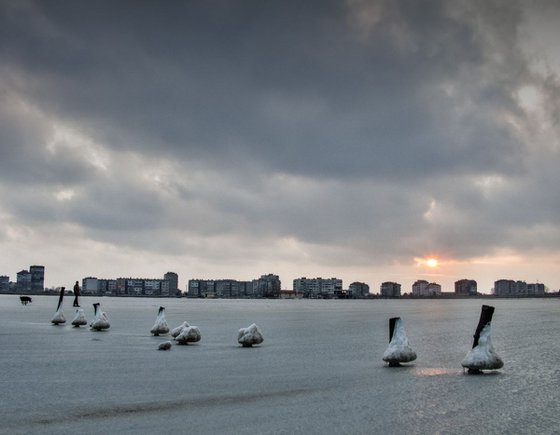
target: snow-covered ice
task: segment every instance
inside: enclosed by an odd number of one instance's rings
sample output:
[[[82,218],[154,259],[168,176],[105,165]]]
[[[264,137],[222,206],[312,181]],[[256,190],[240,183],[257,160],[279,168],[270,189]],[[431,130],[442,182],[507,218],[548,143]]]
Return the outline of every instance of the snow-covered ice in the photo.
[[[473,312],[480,310],[480,300],[374,300],[370,301],[286,300],[246,300],[174,299],[165,300],[167,322],[175,327],[184,321],[199,326],[205,338],[194,346],[173,346],[171,351],[157,351],[158,346],[168,338],[150,336],[148,330],[162,300],[145,298],[80,297],[84,307],[98,301],[110,317],[111,328],[103,333],[91,333],[88,328],[74,328],[69,323],[53,327],[50,322],[56,303],[56,296],[33,296],[33,303],[23,307],[17,295],[0,295],[0,434],[83,434],[117,433],[121,435],[194,433],[198,435],[223,434],[389,434],[556,433],[560,408],[552,398],[557,396],[558,372],[556,355],[560,354],[560,305],[557,300],[495,300],[497,312],[492,337],[505,362],[504,369],[477,376],[466,376],[460,364],[472,343]],[[418,357],[414,364],[389,371],[378,358],[387,345],[387,317],[401,316]],[[256,352],[240,351],[237,341],[238,327],[255,323],[266,333],[265,345]]]

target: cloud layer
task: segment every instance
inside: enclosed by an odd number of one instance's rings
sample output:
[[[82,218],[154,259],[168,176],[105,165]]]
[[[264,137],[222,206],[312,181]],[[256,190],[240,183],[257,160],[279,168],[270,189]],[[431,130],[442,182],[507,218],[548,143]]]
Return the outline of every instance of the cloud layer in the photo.
[[[382,280],[397,280],[405,286],[428,271],[415,269],[414,258],[437,254],[448,267],[432,278],[448,289],[466,274],[481,281],[481,290],[488,291],[494,279],[509,277],[560,286],[560,277],[554,271],[560,257],[558,173],[558,132],[560,84],[554,62],[542,41],[550,41],[545,25],[539,34],[539,14],[529,4],[510,2],[427,2],[351,0],[311,2],[147,2],[3,2],[0,12],[0,126],[0,241],[11,254],[0,272],[12,274],[31,263],[45,264],[52,286],[86,275],[142,275],[178,271],[183,281],[196,276],[252,278],[264,273],[280,273],[285,288],[298,276],[326,275],[367,282],[375,292]],[[545,2],[551,15],[559,13],[553,3]]]

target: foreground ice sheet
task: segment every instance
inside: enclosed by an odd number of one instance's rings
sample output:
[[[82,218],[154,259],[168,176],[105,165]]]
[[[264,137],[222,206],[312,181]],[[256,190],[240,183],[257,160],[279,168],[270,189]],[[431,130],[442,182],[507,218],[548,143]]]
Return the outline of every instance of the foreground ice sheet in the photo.
[[[258,327],[254,322],[253,324],[246,328],[241,328],[238,333],[238,343],[242,344],[244,348],[245,347],[250,347],[262,343],[264,339],[261,332]]]
[[[84,310],[82,308],[78,308],[76,311],[75,317],[73,318],[72,322],[71,322],[74,327],[77,327],[87,325],[87,320],[85,316]]]
[[[90,325],[91,329],[99,331],[110,328],[110,324],[108,320],[107,316],[105,312],[101,311],[99,303],[94,303],[94,309],[95,317]]]
[[[496,370],[503,367],[503,360],[498,356],[493,347],[491,340],[491,328],[490,323],[487,323],[482,330],[476,346],[470,350],[462,362],[462,366],[471,370]]]
[[[180,332],[175,339],[179,344],[184,344],[193,343],[197,342],[201,340],[201,336],[199,328],[195,326],[187,326],[182,328]]]
[[[169,331],[169,327],[165,317],[165,308],[160,305],[158,312],[155,323],[149,332],[155,336],[159,336],[161,334],[167,334]]]
[[[418,355],[410,348],[409,344],[402,320],[397,318],[394,325],[394,330],[389,344],[382,357],[383,361],[387,362],[391,365],[396,365],[403,363],[414,361]]]

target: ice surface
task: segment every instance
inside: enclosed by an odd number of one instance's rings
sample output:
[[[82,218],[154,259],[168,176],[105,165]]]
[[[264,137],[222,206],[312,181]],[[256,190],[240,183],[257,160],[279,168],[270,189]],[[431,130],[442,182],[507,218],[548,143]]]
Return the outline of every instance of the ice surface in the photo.
[[[73,328],[69,323],[55,327],[50,324],[57,297],[33,296],[33,303],[23,307],[17,296],[0,294],[0,434],[179,434],[187,432],[199,435],[222,434],[418,434],[557,433],[559,420],[557,357],[560,353],[560,305],[557,300],[497,300],[492,337],[506,363],[502,370],[488,372],[481,376],[465,376],[460,364],[472,343],[472,313],[480,310],[480,300],[374,300],[370,301],[165,299],[166,317],[171,326],[187,320],[204,331],[204,339],[194,346],[173,346],[171,351],[157,351],[158,346],[170,337],[155,337],[147,333],[162,300],[142,298],[81,297],[83,307],[99,301],[110,316],[111,328],[103,333],[91,333],[88,328]],[[387,317],[401,316],[418,357],[414,364],[389,370],[379,357],[387,345]],[[256,351],[241,351],[236,340],[239,327],[255,323],[266,333],[266,344]]]
[[[502,360],[494,350],[491,340],[491,324],[489,323],[484,326],[480,334],[478,345],[471,349],[465,357],[461,364],[463,367],[474,370],[496,370],[502,368],[504,364]]]
[[[165,308],[160,306],[156,320],[154,325],[149,332],[155,336],[167,334],[169,331],[169,327],[165,317]]]
[[[402,319],[398,318],[396,321],[392,339],[389,344],[382,357],[383,361],[394,364],[404,363],[414,361],[417,356],[416,354],[409,345],[408,338],[406,334]]]
[[[257,325],[254,323],[249,326],[250,327],[245,328],[241,328],[238,333],[238,343],[242,344],[244,348],[245,347],[250,347],[254,345],[260,344],[263,342],[263,338],[262,334]]]
[[[82,308],[78,308],[77,310],[76,308],[76,312],[75,316],[72,321],[71,324],[76,327],[87,325],[87,319],[86,319],[84,310]]]

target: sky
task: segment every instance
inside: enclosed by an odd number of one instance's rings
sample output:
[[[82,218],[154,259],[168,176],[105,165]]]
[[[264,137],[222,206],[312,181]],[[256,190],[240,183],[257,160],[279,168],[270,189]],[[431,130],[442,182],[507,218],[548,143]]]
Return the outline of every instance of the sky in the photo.
[[[544,283],[551,291],[560,289],[560,189],[560,3],[552,0],[514,1],[317,0],[313,1],[54,1],[0,0],[0,272],[15,281],[17,272],[37,263],[46,266],[45,286],[67,285],[86,276],[158,278],[168,271],[177,272],[183,290],[189,279],[253,279],[270,272],[280,276],[282,287],[291,290],[293,279],[303,277],[342,278],[345,289],[353,281],[366,282],[376,294],[382,281],[396,281],[406,293],[417,278],[440,283],[444,291],[452,291],[456,279],[477,279],[479,292],[490,293],[497,278]]]

